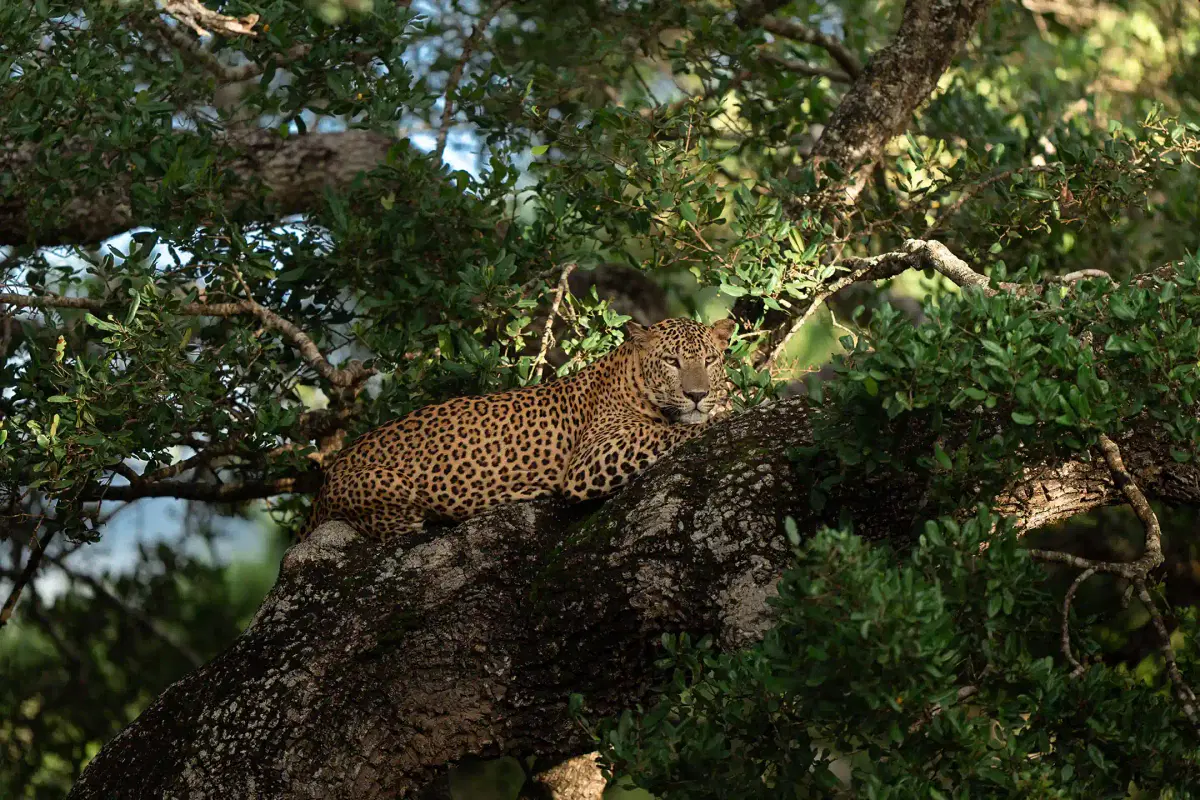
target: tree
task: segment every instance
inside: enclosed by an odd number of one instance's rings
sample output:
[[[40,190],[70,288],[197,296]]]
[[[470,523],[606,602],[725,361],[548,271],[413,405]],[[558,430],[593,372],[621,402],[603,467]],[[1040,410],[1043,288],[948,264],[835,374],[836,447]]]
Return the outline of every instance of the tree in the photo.
[[[425,402],[563,375],[617,342],[622,316],[599,297],[568,292],[570,275],[616,261],[671,287],[675,306],[710,316],[731,303],[741,326],[735,348],[739,414],[606,503],[569,510],[550,502],[511,508],[377,552],[330,525],[285,558],[279,582],[249,628],[228,650],[167,691],[93,761],[72,796],[195,792],[357,795],[437,791],[449,764],[468,755],[539,755],[538,768],[596,746],[568,712],[567,695],[582,692],[590,714],[612,714],[647,700],[660,633],[713,633],[726,652],[753,645],[772,625],[766,598],[794,556],[780,532],[789,515],[802,539],[846,516],[868,538],[904,543],[927,520],[973,513],[977,503],[1015,515],[1022,531],[1130,496],[1195,501],[1195,311],[1196,97],[1185,75],[1197,14],[1147,0],[1110,8],[949,2],[863,3],[447,3],[434,8],[227,4],[216,10],[173,0],[164,6],[42,3],[0,11],[9,85],[0,109],[0,242],[6,245],[0,447],[15,586],[3,622],[36,572],[97,534],[105,506],[165,496],[226,505],[266,500],[279,523],[295,526],[325,462],[348,437]],[[817,320],[861,284],[870,312],[847,320],[846,361],[827,390],[767,406]],[[877,286],[914,270],[934,276],[937,301],[917,329],[891,312]],[[1151,558],[1127,569],[1083,564],[1081,573],[1120,572],[1150,609]],[[441,161],[469,152],[473,171],[447,171]],[[584,579],[600,568],[614,576],[611,588]]]

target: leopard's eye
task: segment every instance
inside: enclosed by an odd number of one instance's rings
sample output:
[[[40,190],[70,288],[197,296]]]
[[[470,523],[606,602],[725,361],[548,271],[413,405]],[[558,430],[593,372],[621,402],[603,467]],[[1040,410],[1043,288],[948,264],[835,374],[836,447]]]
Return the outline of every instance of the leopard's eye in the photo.
[[[681,362],[679,358],[675,356],[667,356],[663,359],[668,365],[676,369],[681,369]]]
[[[720,356],[716,355],[709,355],[706,359],[706,365],[710,366],[714,365],[720,361]]]

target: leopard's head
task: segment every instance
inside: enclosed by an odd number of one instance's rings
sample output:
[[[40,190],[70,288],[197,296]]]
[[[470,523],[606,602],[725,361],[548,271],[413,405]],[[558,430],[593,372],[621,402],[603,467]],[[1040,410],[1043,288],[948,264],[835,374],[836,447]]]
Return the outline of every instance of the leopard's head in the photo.
[[[672,422],[682,424],[699,424],[708,420],[714,411],[723,407],[727,396],[727,385],[724,357],[735,323],[729,319],[719,321],[710,326],[687,319],[667,319],[646,328],[630,321],[626,327],[627,335],[639,353],[646,390],[650,402]]]

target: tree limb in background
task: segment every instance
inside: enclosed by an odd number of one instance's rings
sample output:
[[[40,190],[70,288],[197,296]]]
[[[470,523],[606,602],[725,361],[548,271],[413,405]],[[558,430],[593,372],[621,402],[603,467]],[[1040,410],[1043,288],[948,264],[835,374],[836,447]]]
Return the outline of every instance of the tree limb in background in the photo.
[[[306,212],[321,204],[325,190],[342,191],[357,177],[383,164],[395,139],[370,131],[354,129],[336,133],[311,133],[283,138],[274,130],[252,129],[218,142],[235,151],[233,159],[214,165],[238,178],[223,200],[229,213],[236,217],[241,206],[253,195],[253,187],[260,186],[266,191],[268,213],[277,216]],[[51,223],[40,217],[29,218],[30,198],[20,192],[29,184],[17,180],[15,194],[0,195],[0,246],[24,244],[33,237],[43,244],[91,244],[121,233],[139,224],[132,210],[131,188],[133,176],[117,169],[100,195],[76,198],[65,205]],[[35,171],[36,146],[28,144],[14,147],[0,136],[0,171],[27,178]],[[138,179],[140,184],[155,188],[158,182]],[[75,144],[84,153],[90,146]],[[59,146],[70,150],[71,142]]]
[[[166,0],[162,10],[189,27],[200,37],[209,36],[214,32],[228,36],[244,35],[253,37],[257,35],[253,28],[259,18],[259,14],[252,14],[239,18],[221,14],[208,8],[199,0]]]
[[[15,580],[14,585],[6,601],[0,609],[0,630],[7,624],[23,591],[35,574],[47,547],[50,543],[57,531],[57,527],[51,525],[39,540],[36,532],[43,522],[40,518],[30,538],[31,543],[30,552],[25,566]]]
[[[764,29],[773,34],[803,43],[813,44],[827,51],[850,79],[856,79],[862,74],[862,66],[858,59],[840,39],[823,33],[806,25],[791,20],[767,17],[760,20],[758,24]]]

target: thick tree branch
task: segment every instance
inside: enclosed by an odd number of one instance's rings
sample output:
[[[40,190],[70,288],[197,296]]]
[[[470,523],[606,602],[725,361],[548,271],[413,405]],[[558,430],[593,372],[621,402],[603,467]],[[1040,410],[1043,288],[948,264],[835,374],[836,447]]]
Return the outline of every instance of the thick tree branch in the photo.
[[[916,108],[929,97],[943,74],[989,6],[992,0],[907,0],[899,29],[891,42],[873,56],[831,117],[814,149],[814,159],[834,161],[848,173],[874,157],[890,139],[906,128]]]
[[[355,386],[376,372],[372,369],[363,367],[360,361],[351,360],[345,368],[334,367],[324,356],[309,335],[294,324],[251,299],[225,303],[188,303],[179,307],[178,313],[189,316],[207,316],[227,318],[242,315],[253,315],[267,328],[278,331],[295,347],[314,370],[335,386],[344,387]],[[115,307],[113,302],[101,299],[52,295],[32,295],[0,293],[0,306],[7,305],[35,309],[64,308],[97,311]]]
[[[199,800],[259,793],[281,798],[417,796],[459,758],[534,754],[552,760],[594,750],[566,713],[568,693],[581,691],[594,714],[612,713],[645,699],[656,677],[653,665],[662,632],[712,633],[723,648],[741,648],[758,639],[772,621],[768,597],[791,556],[780,523],[789,514],[808,532],[846,512],[866,538],[906,541],[923,516],[928,477],[880,470],[856,483],[835,488],[822,515],[808,507],[808,480],[793,468],[788,451],[811,442],[805,402],[793,400],[757,408],[715,426],[702,439],[682,446],[608,502],[570,508],[552,500],[506,506],[449,530],[431,530],[390,547],[373,547],[339,523],[328,523],[286,555],[279,582],[246,632],[229,650],[164,693],[133,725],[103,749],[74,788],[71,798],[190,796]],[[1125,499],[1105,462],[1070,460],[1031,465],[994,504],[1026,529]],[[1200,502],[1200,468],[1172,460],[1150,420],[1138,420],[1121,442],[1126,468],[1148,497],[1177,502]],[[928,446],[915,431],[913,447]]]
[[[246,213],[282,216],[309,211],[320,206],[325,190],[339,191],[347,188],[356,177],[383,164],[394,139],[364,129],[283,137],[274,130],[244,130],[219,142],[232,148],[234,156],[215,165],[237,179],[222,202],[233,217]],[[0,246],[33,243],[45,245],[94,243],[148,222],[138,217],[130,193],[135,177],[117,167],[102,191],[72,200],[53,217],[38,211],[30,216],[36,197],[25,192],[37,191],[38,146],[26,143],[15,147],[0,137],[0,171],[14,175],[13,194],[0,195]],[[244,206],[260,189],[265,195],[265,208]],[[172,136],[188,136],[186,132],[174,132]],[[140,181],[153,188],[155,181]]]

